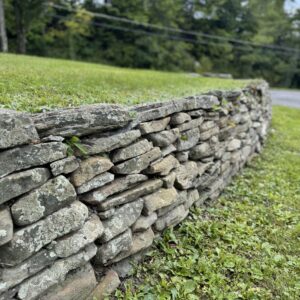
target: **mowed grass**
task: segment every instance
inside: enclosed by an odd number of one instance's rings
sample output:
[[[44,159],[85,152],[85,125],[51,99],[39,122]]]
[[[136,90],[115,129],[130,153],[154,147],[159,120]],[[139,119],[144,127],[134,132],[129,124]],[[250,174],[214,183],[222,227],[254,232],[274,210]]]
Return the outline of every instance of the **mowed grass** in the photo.
[[[83,104],[102,103],[114,103],[130,105],[146,102],[163,101],[197,94],[214,89],[233,89],[243,87],[250,81],[194,77],[188,74],[128,69],[98,64],[77,62],[64,60],[5,54],[0,54],[0,107],[18,110],[35,112],[44,109],[79,106]]]
[[[274,107],[273,128],[262,155],[254,160],[227,188],[216,205],[206,210],[196,210],[179,226],[173,230],[167,230],[164,234],[162,240],[157,242],[153,251],[148,255],[145,263],[139,265],[134,278],[126,281],[125,286],[116,292],[115,299],[125,299],[129,300],[142,299],[149,300],[178,299],[182,300],[215,299],[231,300],[236,299],[264,299],[293,300],[300,299],[300,110],[278,107]]]

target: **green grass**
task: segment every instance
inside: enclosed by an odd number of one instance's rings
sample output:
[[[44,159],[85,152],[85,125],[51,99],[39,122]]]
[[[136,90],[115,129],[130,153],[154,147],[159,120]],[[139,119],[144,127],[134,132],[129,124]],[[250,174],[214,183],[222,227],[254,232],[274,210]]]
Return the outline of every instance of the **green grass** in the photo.
[[[249,81],[227,80],[229,79],[195,78],[187,74],[118,68],[99,64],[86,63],[63,60],[6,54],[0,54],[0,108],[11,108],[17,110],[32,111],[60,107],[71,107],[83,104],[102,103],[119,103],[129,105],[145,102],[151,102],[197,94],[214,89],[228,89],[244,87]]]
[[[190,300],[207,299],[266,299],[291,300],[300,299],[300,111],[281,107],[274,107],[273,130],[262,155],[254,160],[227,188],[217,204],[206,211],[197,209],[175,230],[168,229],[163,236],[162,240],[157,242],[155,248],[149,255],[145,263],[138,266],[134,279],[129,279],[121,290],[116,291],[116,298],[132,300],[137,299],[153,300],[170,299]]]

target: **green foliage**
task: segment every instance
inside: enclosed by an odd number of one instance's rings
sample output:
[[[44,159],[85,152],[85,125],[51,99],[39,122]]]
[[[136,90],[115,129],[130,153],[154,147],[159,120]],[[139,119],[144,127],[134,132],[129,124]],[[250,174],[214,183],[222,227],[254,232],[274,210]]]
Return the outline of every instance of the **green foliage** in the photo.
[[[115,295],[115,299],[158,299],[162,300],[187,299],[252,299],[288,300],[300,298],[299,276],[300,272],[300,154],[300,111],[281,107],[274,107],[273,130],[262,155],[254,160],[227,188],[215,206],[205,209],[195,209],[185,221],[174,230],[170,229],[165,232],[161,240],[157,241],[153,251],[147,255],[146,262],[137,266],[134,279],[129,279]]]
[[[76,155],[76,153],[78,153],[82,156],[86,157],[87,155],[87,151],[83,145],[82,145],[80,140],[78,137],[74,136],[72,136],[72,137],[66,140],[65,139],[65,144],[68,146],[67,151],[67,155],[70,156]]]

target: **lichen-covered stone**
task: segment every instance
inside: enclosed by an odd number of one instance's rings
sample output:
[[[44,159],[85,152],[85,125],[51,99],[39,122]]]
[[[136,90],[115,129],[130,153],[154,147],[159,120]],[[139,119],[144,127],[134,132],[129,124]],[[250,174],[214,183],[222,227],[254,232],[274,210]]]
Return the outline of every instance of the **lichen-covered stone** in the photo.
[[[205,123],[204,121],[200,127],[200,133],[204,132],[211,129],[215,127],[216,125],[214,121],[205,121]]]
[[[10,212],[8,208],[1,208],[0,206],[0,246],[8,242],[12,239],[13,235],[13,224]],[[1,274],[1,270],[0,272]],[[0,285],[1,287],[1,283]]]
[[[195,128],[182,133],[181,134],[181,135],[177,141],[177,146],[176,146],[178,151],[184,151],[189,149],[193,147],[198,143],[200,135],[199,129],[197,128]]]
[[[135,141],[141,136],[141,132],[138,130],[133,130],[129,131],[116,134],[107,135],[97,138],[87,138],[82,140],[82,144],[86,150],[87,154],[91,155],[96,154],[107,152],[109,152],[115,149],[127,146]]]
[[[84,160],[80,163],[80,167],[71,175],[71,182],[73,183],[75,187],[78,187],[95,177],[95,176],[103,173],[109,170],[113,165],[109,158],[98,156],[93,156],[95,157],[91,157]]]
[[[29,116],[23,113],[19,113],[11,110],[0,109],[0,150],[30,143],[39,140],[39,137],[35,128],[32,121]]]
[[[62,143],[53,142],[51,143],[40,144],[34,145],[28,145],[7,150],[0,153],[0,178],[11,173],[31,167],[39,166],[44,165],[50,162],[64,158],[66,155],[67,150],[67,146]]]
[[[79,166],[79,163],[75,156],[71,156],[60,160],[56,161],[50,164],[51,171],[54,176],[57,176],[61,174],[67,174],[71,173],[76,170]]]
[[[38,298],[42,294],[48,290],[51,287],[64,281],[68,273],[87,263],[96,253],[96,246],[92,244],[88,246],[80,252],[74,255],[64,259],[57,260],[51,267],[46,269],[34,276],[30,278],[21,284],[17,295],[19,300],[34,300]]]
[[[182,132],[198,127],[203,123],[204,119],[205,118],[199,117],[201,118],[194,119],[186,123],[184,123],[178,126],[177,128],[178,128],[180,132]]]
[[[227,151],[234,151],[240,148],[241,146],[241,141],[237,139],[235,139],[231,140],[228,144],[227,149]]]
[[[155,212],[147,216],[140,216],[138,220],[136,221],[132,227],[132,231],[135,232],[139,232],[147,230],[153,224],[154,224],[157,219],[157,215]]]
[[[11,241],[0,247],[0,264],[16,266],[16,265],[40,250],[44,246],[48,244],[53,240],[79,228],[83,225],[88,216],[88,210],[86,206],[80,202],[74,201],[70,206],[63,208],[49,216],[31,225],[16,231]]]
[[[141,130],[142,134],[147,134],[164,130],[169,123],[170,119],[170,117],[166,117],[166,118],[158,120],[156,120],[139,124],[139,129]]]
[[[143,206],[143,199],[139,199],[135,201],[124,205],[117,209],[111,219],[103,221],[104,232],[100,239],[102,242],[106,242],[112,239],[116,236],[127,230],[137,220],[141,213]]]
[[[198,145],[197,145],[191,149],[189,154],[189,158],[193,160],[199,160],[203,158],[211,156],[213,153],[213,149],[210,144],[205,142],[206,143],[202,143]]]
[[[103,186],[108,183],[112,182],[114,179],[114,174],[113,174],[109,172],[106,172],[96,176],[90,180],[86,182],[76,189],[78,195],[79,194],[85,193]]]
[[[174,129],[162,131],[161,132],[149,134],[148,137],[153,143],[156,146],[162,147],[166,147],[173,143],[178,139],[179,135],[179,130],[176,128],[174,128]]]
[[[119,149],[114,152],[112,157],[112,161],[115,163],[121,161],[127,160],[131,158],[136,157],[145,153],[151,150],[153,147],[152,143],[145,139],[142,140],[137,142],[124,148]]]
[[[149,178],[145,175],[141,174],[132,174],[124,177],[118,178],[109,184],[97,189],[97,190],[83,196],[82,200],[89,203],[94,204],[98,204],[102,201],[106,199],[108,197],[112,195],[123,191],[135,186],[135,185],[139,183],[147,180]]]
[[[152,194],[148,195],[144,197],[144,212],[148,215],[152,214],[155,211],[161,208],[169,205],[176,201],[177,196],[177,192],[175,188],[166,189],[162,188]]]
[[[200,134],[199,140],[202,141],[206,141],[211,138],[211,137],[216,136],[219,134],[219,130],[220,131],[218,126],[216,126],[206,131],[200,133]]]
[[[170,155],[168,155],[160,161],[156,163],[152,163],[148,168],[146,171],[147,174],[159,174],[162,176],[168,175],[172,169],[176,168],[179,166],[179,162],[178,161],[174,156]]]
[[[174,126],[179,125],[183,123],[191,121],[191,116],[188,114],[183,112],[179,112],[179,113],[174,114],[171,118],[170,124]]]
[[[0,204],[1,204],[11,199],[21,195],[41,185],[47,181],[50,176],[50,172],[45,168],[38,168],[29,170],[13,174],[6,177],[0,180],[0,192],[1,190]]]
[[[197,163],[193,161],[189,161],[179,166],[176,170],[176,175],[175,186],[180,189],[188,189],[193,187],[195,178],[198,176]]]
[[[113,239],[102,245],[98,247],[97,253],[93,261],[94,261],[95,264],[106,265],[110,264],[112,259],[116,257],[120,252],[124,251],[128,251],[132,246],[132,234],[130,228]]]
[[[173,152],[175,152],[177,150],[175,146],[172,144],[169,145],[165,147],[161,148],[162,157],[164,157],[172,153]]]
[[[168,188],[170,188],[174,186],[175,178],[176,180],[176,175],[175,171],[172,171],[171,173],[166,176],[161,178],[163,182],[163,187]]]
[[[31,224],[63,207],[68,205],[76,199],[76,194],[75,190],[73,186],[64,176],[61,175],[57,177],[50,180],[40,187],[31,192],[27,195],[20,198],[11,208],[12,215],[14,220],[16,224],[22,226],[26,225]]]
[[[97,133],[110,130],[124,126],[130,122],[133,118],[127,109],[117,105],[99,104],[95,104],[93,105],[85,105],[75,108],[56,110],[32,115],[35,125],[40,136],[58,135],[66,137],[88,135],[88,134]]]
[[[180,162],[184,162],[188,161],[189,155],[189,151],[180,151],[182,152],[177,152],[176,155],[177,160]]]
[[[161,152],[159,147],[156,147],[151,150],[139,156],[133,158],[129,160],[123,162],[113,167],[113,171],[118,174],[136,174],[147,168],[151,162],[161,157]]]

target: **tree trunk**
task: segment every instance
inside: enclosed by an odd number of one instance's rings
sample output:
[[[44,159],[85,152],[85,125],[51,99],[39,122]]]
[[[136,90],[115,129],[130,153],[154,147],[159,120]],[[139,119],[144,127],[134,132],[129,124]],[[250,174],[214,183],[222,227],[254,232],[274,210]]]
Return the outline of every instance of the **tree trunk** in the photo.
[[[14,7],[16,24],[17,40],[17,52],[21,54],[25,54],[26,52],[26,45],[27,41],[26,36],[26,27],[25,27],[23,14],[24,14],[20,0],[15,0],[13,1]]]
[[[3,0],[0,0],[0,41],[1,51],[6,52],[8,51],[8,44],[6,30],[5,22],[5,18],[4,5]]]

